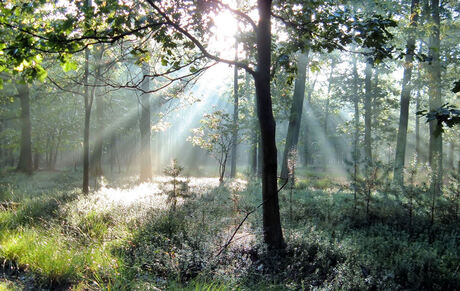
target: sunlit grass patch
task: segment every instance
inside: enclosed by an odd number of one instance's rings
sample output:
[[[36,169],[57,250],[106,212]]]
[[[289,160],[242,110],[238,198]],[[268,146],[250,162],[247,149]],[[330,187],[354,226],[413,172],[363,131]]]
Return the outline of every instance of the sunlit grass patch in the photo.
[[[140,246],[133,236],[141,234],[143,244],[147,247],[140,249],[141,258],[137,261],[142,270],[156,256],[146,256],[155,244],[151,235],[157,237],[160,244],[152,249],[169,258],[170,267],[166,269],[182,278],[188,278],[189,274],[178,269],[187,270],[190,258],[202,260],[210,256],[204,255],[203,250],[215,250],[219,243],[211,247],[210,242],[202,243],[209,238],[220,240],[222,235],[216,236],[220,229],[227,225],[229,221],[222,218],[230,216],[231,202],[227,188],[219,186],[218,180],[213,178],[189,178],[191,191],[196,194],[192,200],[180,199],[178,213],[171,213],[167,201],[168,197],[163,191],[162,184],[168,183],[169,177],[154,177],[152,182],[139,184],[135,183],[115,188],[105,185],[98,190],[87,195],[81,195],[79,191],[64,191],[60,187],[48,189],[48,194],[31,195],[31,198],[22,197],[19,201],[19,208],[0,212],[0,228],[4,230],[0,236],[0,257],[20,269],[36,275],[43,286],[54,286],[79,283],[74,287],[86,289],[92,286],[122,288],[133,285],[137,278],[130,275],[135,269],[125,263],[125,253]],[[243,188],[243,181],[232,181],[231,188],[236,192]],[[201,250],[190,257],[192,249]],[[171,241],[180,244],[171,249]],[[177,261],[170,256],[176,256],[181,259]],[[184,233],[188,238],[182,240]],[[157,221],[149,226],[152,220]],[[154,219],[150,213],[154,213]],[[175,264],[181,264],[180,268]]]
[[[104,245],[94,244],[86,248],[82,248],[63,235],[58,227],[44,230],[45,229],[30,228],[4,232],[1,236],[0,245],[0,257],[12,262],[19,268],[26,271],[30,271],[37,275],[40,281],[47,286],[53,286],[67,283],[89,278],[93,280],[100,278],[114,277],[117,273],[118,259],[111,255],[110,251],[107,251]]]
[[[223,249],[241,220],[262,201],[260,181],[229,180],[221,185],[216,178],[187,178],[192,194],[179,199],[176,209],[172,209],[166,194],[170,177],[158,176],[148,183],[130,183],[112,188],[110,183],[87,195],[81,195],[77,190],[68,192],[59,187],[51,189],[44,195],[21,199],[17,208],[0,211],[0,257],[11,265],[32,274],[43,287],[68,286],[78,290],[145,290],[159,288],[163,290],[239,290],[332,289],[367,289],[371,288],[392,289],[416,287],[428,289],[433,286],[451,288],[456,281],[454,273],[458,265],[459,253],[455,234],[440,230],[443,235],[429,244],[427,236],[410,236],[407,230],[393,227],[390,220],[406,221],[403,213],[397,215],[383,206],[389,199],[379,191],[374,194],[371,209],[377,220],[368,222],[360,205],[354,210],[353,193],[340,191],[330,187],[320,190],[310,186],[306,189],[286,188],[279,193],[280,208],[284,235],[288,246],[284,257],[270,257],[263,244],[262,212],[260,208],[251,214],[233,238],[232,243]]]
[[[21,288],[12,282],[7,280],[2,281],[2,279],[0,279],[0,291],[18,291],[23,289]]]
[[[66,190],[67,191],[80,186],[80,181],[79,183],[80,176],[78,173],[69,171],[55,172],[39,171],[32,175],[28,175],[19,173],[9,173],[4,176],[0,176],[0,201],[21,201],[25,199],[38,197],[44,194],[48,195],[50,191]]]

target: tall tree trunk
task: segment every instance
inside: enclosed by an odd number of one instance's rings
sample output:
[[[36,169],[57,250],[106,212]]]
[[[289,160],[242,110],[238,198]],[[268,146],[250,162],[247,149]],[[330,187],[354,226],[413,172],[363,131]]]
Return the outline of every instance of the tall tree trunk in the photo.
[[[291,106],[289,122],[288,129],[281,168],[281,180],[287,180],[289,173],[288,164],[288,160],[291,156],[291,152],[295,152],[297,149],[302,113],[303,107],[303,103],[305,96],[306,73],[306,69],[308,64],[308,52],[299,54],[298,58],[297,77],[295,83],[292,105]]]
[[[367,60],[365,70],[365,92],[364,109],[365,131],[364,139],[365,159],[365,167],[371,166],[373,162],[372,159],[372,110],[372,84],[371,80],[372,76],[372,62],[369,60]]]
[[[253,124],[251,131],[251,139],[252,143],[251,148],[251,172],[252,176],[260,176],[258,172],[258,155],[259,133],[257,127],[257,120],[255,116],[253,119],[251,117],[252,126]],[[254,101],[254,112],[257,113],[256,96],[253,97]],[[247,73],[246,84],[246,88],[249,88],[249,84],[248,75]]]
[[[62,131],[59,131],[57,140],[53,157],[52,158],[52,169],[56,169],[57,159],[57,155],[58,157],[59,150],[61,143],[62,135]]]
[[[86,48],[85,51],[84,81],[84,97],[85,109],[84,130],[83,153],[83,185],[82,190],[84,194],[90,193],[89,192],[89,147],[90,129],[90,125],[91,109],[93,101],[89,91],[89,61],[90,53],[88,48]]]
[[[104,48],[100,47],[96,52],[95,57],[96,66],[95,75],[95,80],[94,85],[91,91],[92,97],[96,102],[96,119],[97,123],[95,135],[96,135],[95,140],[94,149],[91,161],[93,173],[96,178],[103,176],[102,163],[102,159],[104,140],[104,100],[102,95],[98,94],[97,85],[101,76],[101,65]]]
[[[257,40],[257,56],[258,64],[257,69],[254,75],[258,108],[258,116],[261,133],[263,160],[262,183],[263,215],[263,224],[264,240],[269,249],[281,249],[285,247],[282,231],[280,218],[279,207],[277,183],[277,154],[275,134],[276,126],[273,114],[270,87],[271,46],[271,0],[258,0],[259,20],[256,36]]]
[[[31,139],[31,131],[30,108],[30,95],[29,88],[27,84],[21,84],[17,83],[16,86],[18,93],[21,105],[21,135],[20,152],[19,161],[17,166],[17,170],[29,174],[33,172],[32,152]]]
[[[49,151],[51,139],[50,137],[50,133],[48,132],[46,140],[45,151],[45,163],[47,170],[49,167],[49,159],[50,155]]]
[[[416,114],[415,127],[415,146],[416,162],[417,166],[422,160],[422,156],[421,149],[420,144],[421,146],[420,137],[420,116]],[[420,88],[417,87],[416,94],[416,112],[418,112],[421,110],[420,101]],[[418,69],[418,78],[416,79],[420,80],[420,69]]]
[[[312,116],[313,111],[311,97],[315,87],[318,75],[317,73],[312,83],[311,81],[308,74],[308,69],[306,73],[307,74],[307,78],[309,83],[308,93],[306,99],[306,117],[305,119],[306,123],[304,131],[304,161],[305,165],[307,165],[313,163],[311,144],[312,136],[310,132],[310,116]]]
[[[429,55],[431,59],[431,62],[428,66],[430,80],[429,93],[429,110],[435,110],[442,106],[441,86],[441,82],[440,49],[440,27],[439,4],[439,0],[431,0],[431,13],[433,26],[429,44]],[[443,156],[442,145],[442,135],[439,131],[437,120],[435,120],[430,122],[430,163],[432,170],[432,185],[431,185],[434,197],[438,197],[441,195],[442,179],[443,174],[442,163]]]
[[[353,151],[353,166],[354,198],[354,208],[356,211],[357,201],[357,193],[358,191],[357,182],[359,170],[359,141],[360,131],[359,127],[360,123],[360,114],[359,105],[360,101],[358,89],[358,79],[359,77],[357,67],[357,60],[355,56],[353,56],[353,70],[352,72],[353,76],[352,89],[354,109],[354,126]]]
[[[141,96],[140,104],[141,108],[141,113],[139,125],[140,127],[141,141],[140,148],[141,146],[140,173],[140,181],[144,182],[145,181],[151,180],[152,175],[151,152],[150,140],[151,136],[151,127],[150,112],[151,108],[150,101],[150,93],[144,93],[150,91],[150,86],[149,77],[145,77],[150,74],[150,69],[148,64],[144,62],[142,65],[142,71],[144,78],[142,82],[141,87],[144,92]]]
[[[327,140],[328,138],[328,122],[329,116],[330,98],[330,94],[332,82],[333,71],[335,67],[335,60],[333,59],[331,63],[330,74],[329,73],[328,86],[326,98],[325,118],[324,125],[324,133]]]
[[[234,100],[233,123],[232,141],[231,158],[231,168],[230,177],[235,179],[236,173],[237,148],[238,132],[238,109],[239,103],[238,105],[239,100],[238,91],[238,67],[234,65]],[[238,43],[236,40],[235,47],[235,61],[237,61],[238,53]]]
[[[400,115],[396,147],[394,171],[394,183],[402,188],[404,185],[404,169],[406,152],[407,134],[409,111],[411,88],[411,80],[415,47],[415,29],[417,24],[419,0],[412,0],[411,5],[410,25],[411,31],[410,29],[406,47],[406,54],[405,58],[403,78],[400,102]]]

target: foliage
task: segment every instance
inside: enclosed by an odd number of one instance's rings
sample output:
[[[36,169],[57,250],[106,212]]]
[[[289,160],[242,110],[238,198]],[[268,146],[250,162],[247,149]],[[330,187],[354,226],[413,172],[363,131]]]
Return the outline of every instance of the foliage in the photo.
[[[219,176],[220,181],[223,181],[228,156],[233,144],[233,139],[234,125],[230,115],[220,110],[217,110],[210,114],[205,114],[199,123],[203,124],[198,128],[192,129],[192,136],[187,139],[194,145],[206,150],[208,152],[219,162]]]
[[[177,201],[178,198],[186,198],[190,197],[188,182],[189,184],[189,180],[178,179],[183,169],[178,163],[177,159],[172,159],[170,166],[166,167],[163,171],[164,174],[172,178],[172,180],[168,182],[172,185],[172,189],[165,190],[168,196],[168,202],[171,203],[171,207],[172,211],[176,211]]]
[[[0,212],[0,257],[5,260],[6,267],[11,276],[23,270],[35,287],[54,288],[69,286],[80,288],[145,290],[154,287],[176,290],[181,289],[207,288],[252,290],[259,289],[298,289],[310,287],[325,289],[429,289],[433,288],[454,289],[460,284],[460,279],[455,272],[460,254],[456,245],[455,234],[458,228],[450,208],[445,208],[434,226],[437,234],[430,239],[429,230],[428,203],[423,202],[422,186],[415,180],[413,187],[419,193],[415,199],[411,232],[407,219],[406,205],[396,202],[394,195],[383,195],[381,185],[374,194],[370,214],[373,220],[368,221],[365,216],[350,215],[349,209],[353,206],[352,192],[340,192],[326,187],[322,190],[292,189],[292,209],[287,195],[281,195],[281,217],[287,221],[292,210],[292,220],[285,228],[288,247],[284,253],[277,256],[267,252],[262,242],[259,211],[249,218],[243,233],[219,258],[214,256],[227,239],[229,229],[233,229],[232,221],[238,222],[246,209],[251,209],[260,202],[261,197],[253,195],[260,190],[260,184],[251,182],[244,190],[238,189],[237,212],[232,202],[231,190],[226,187],[204,188],[178,206],[173,216],[167,209],[155,209],[148,205],[131,207],[119,205],[115,208],[96,207],[95,202],[87,196],[68,201],[58,181],[48,175],[39,177],[40,185],[47,185],[43,192],[29,192],[33,196],[39,196],[48,203],[53,199],[61,201],[47,211],[55,214],[49,216],[36,198],[27,207],[22,199],[15,198],[21,203],[18,209]],[[22,179],[17,174],[9,177],[9,189],[26,189]],[[24,210],[35,206],[37,211]],[[34,219],[17,219],[26,216]]]
[[[444,132],[444,126],[451,128],[455,125],[460,123],[460,111],[453,105],[446,103],[437,109],[429,112],[426,110],[417,111],[417,115],[426,117],[426,122],[428,123],[437,120],[437,124],[434,134],[439,135]]]

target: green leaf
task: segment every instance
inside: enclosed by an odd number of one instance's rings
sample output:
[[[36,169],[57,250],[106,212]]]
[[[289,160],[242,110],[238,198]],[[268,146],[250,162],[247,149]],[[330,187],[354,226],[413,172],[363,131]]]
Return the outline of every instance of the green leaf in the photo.
[[[74,61],[67,61],[63,63],[61,63],[61,66],[64,72],[70,72],[68,71],[74,70],[74,71],[78,68],[78,64]]]
[[[38,65],[35,69],[36,69],[36,74],[37,78],[40,82],[44,82],[47,76],[47,74],[46,70],[42,67]]]

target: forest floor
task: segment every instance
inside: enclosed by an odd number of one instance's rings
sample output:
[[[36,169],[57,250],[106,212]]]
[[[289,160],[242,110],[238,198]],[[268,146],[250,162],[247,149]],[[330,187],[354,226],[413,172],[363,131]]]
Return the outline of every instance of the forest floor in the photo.
[[[409,225],[407,205],[388,193],[376,191],[371,196],[370,211],[366,213],[362,195],[355,198],[342,177],[332,178],[304,174],[294,185],[288,184],[280,194],[281,216],[287,247],[284,252],[276,254],[267,251],[262,243],[261,212],[260,208],[249,216],[226,249],[225,247],[239,223],[261,202],[259,182],[255,179],[236,179],[220,185],[216,178],[187,178],[187,196],[178,199],[177,208],[172,210],[171,197],[166,194],[171,190],[171,177],[155,177],[152,182],[139,184],[134,178],[107,178],[100,182],[98,190],[84,196],[79,189],[81,173],[72,171],[50,172],[41,171],[29,177],[12,172],[2,172],[0,180],[0,268],[0,290],[268,290],[394,290],[401,289],[424,290],[460,290],[460,225],[441,209],[435,223],[431,223],[428,209],[422,202],[415,208]]]

